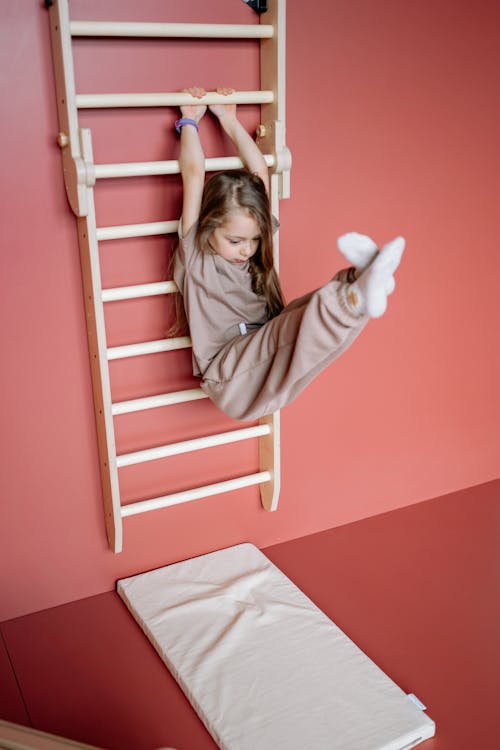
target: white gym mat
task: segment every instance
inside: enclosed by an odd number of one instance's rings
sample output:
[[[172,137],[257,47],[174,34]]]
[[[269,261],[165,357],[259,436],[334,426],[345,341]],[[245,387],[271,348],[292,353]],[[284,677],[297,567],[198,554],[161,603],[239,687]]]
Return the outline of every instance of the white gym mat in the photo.
[[[254,545],[242,544],[118,581],[117,591],[172,673],[217,744],[224,750],[405,750],[434,735],[435,725],[390,678],[386,675]]]

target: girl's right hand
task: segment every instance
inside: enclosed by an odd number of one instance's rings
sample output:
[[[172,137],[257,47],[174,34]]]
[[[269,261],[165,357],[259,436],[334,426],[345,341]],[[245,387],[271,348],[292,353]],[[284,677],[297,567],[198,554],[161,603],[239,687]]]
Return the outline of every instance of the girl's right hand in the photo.
[[[219,119],[230,118],[236,118],[236,113],[237,109],[235,104],[220,104],[216,105],[210,105],[209,108],[212,113]],[[228,87],[219,87],[216,89],[216,93],[225,96],[235,93],[235,89]]]
[[[190,118],[198,122],[200,121],[206,112],[207,106],[202,104],[188,104],[180,107],[182,117]],[[187,93],[196,98],[201,98],[205,96],[206,90],[202,87],[198,87],[194,86],[183,90],[183,93]]]

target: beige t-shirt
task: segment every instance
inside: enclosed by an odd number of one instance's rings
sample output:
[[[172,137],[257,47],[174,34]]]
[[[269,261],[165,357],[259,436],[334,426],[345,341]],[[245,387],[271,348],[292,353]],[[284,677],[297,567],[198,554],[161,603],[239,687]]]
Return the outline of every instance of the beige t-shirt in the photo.
[[[216,354],[231,340],[263,325],[267,319],[265,298],[252,292],[248,260],[245,264],[234,264],[213,253],[203,253],[195,245],[197,222],[193,225],[185,237],[182,237],[182,226],[180,222],[179,227],[179,242],[175,258],[174,279],[182,295],[191,335],[193,360],[193,373],[198,376],[203,374]]]

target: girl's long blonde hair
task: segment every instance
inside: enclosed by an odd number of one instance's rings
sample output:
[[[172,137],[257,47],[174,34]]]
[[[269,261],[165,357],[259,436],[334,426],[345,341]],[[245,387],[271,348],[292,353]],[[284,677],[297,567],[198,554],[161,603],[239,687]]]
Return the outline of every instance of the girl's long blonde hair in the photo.
[[[214,252],[210,245],[210,238],[214,230],[223,225],[231,210],[238,209],[246,211],[253,217],[259,226],[260,238],[258,249],[249,260],[249,268],[253,292],[265,298],[268,318],[276,317],[284,308],[284,300],[278,276],[275,269],[273,259],[273,225],[269,201],[263,180],[257,175],[251,173],[244,169],[222,172],[213,175],[207,182],[203,193],[196,235],[196,244],[202,252]],[[174,335],[186,328],[186,318],[182,302],[182,294],[176,294],[176,308],[177,320],[173,327]]]

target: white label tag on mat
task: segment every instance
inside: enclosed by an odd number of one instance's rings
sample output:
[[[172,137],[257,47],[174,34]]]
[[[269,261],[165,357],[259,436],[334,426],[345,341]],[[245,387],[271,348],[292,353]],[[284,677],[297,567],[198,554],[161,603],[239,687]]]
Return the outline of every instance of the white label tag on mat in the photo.
[[[408,697],[420,710],[425,711],[427,707],[412,693],[408,694],[407,695]]]

